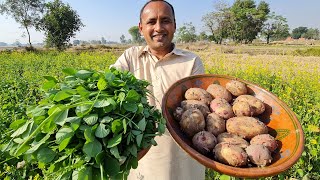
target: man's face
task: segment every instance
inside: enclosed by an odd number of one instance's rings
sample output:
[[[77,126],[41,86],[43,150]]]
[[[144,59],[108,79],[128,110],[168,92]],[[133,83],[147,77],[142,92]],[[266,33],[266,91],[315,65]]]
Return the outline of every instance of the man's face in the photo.
[[[157,51],[166,50],[171,48],[171,44],[176,28],[173,13],[169,5],[165,3],[160,1],[155,1],[157,2],[152,2],[147,5],[144,9],[141,15],[141,21],[139,24],[139,28],[147,43],[152,50],[159,50]]]

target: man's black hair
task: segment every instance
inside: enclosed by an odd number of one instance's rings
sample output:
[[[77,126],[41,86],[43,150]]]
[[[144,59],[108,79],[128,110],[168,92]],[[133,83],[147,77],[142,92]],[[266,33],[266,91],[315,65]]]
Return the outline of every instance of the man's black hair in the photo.
[[[146,2],[144,6],[141,8],[140,13],[140,23],[141,21],[141,17],[145,7],[150,3],[153,2],[160,1],[165,2],[168,6],[169,4],[170,9],[171,8],[174,19],[174,23],[175,21],[175,14],[173,6],[168,2],[164,0],[151,0],[147,2]]]

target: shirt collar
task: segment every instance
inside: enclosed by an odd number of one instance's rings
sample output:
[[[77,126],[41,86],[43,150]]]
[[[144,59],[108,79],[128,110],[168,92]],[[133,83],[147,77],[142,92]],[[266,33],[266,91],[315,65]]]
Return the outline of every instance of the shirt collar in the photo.
[[[174,48],[170,53],[180,56],[185,56],[185,55],[182,50],[178,49],[177,49],[175,44],[173,44],[174,46]],[[145,53],[149,53],[148,52],[150,53],[149,47],[147,44],[145,47],[141,49],[138,55],[139,56],[140,56]]]

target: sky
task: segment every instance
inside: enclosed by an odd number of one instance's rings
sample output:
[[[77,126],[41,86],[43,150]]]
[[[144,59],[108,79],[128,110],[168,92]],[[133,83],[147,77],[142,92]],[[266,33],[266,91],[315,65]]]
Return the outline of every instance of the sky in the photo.
[[[85,26],[80,30],[72,40],[76,39],[83,40],[101,40],[102,36],[108,41],[114,41],[119,42],[121,34],[125,35],[126,39],[132,39],[127,30],[133,26],[138,26],[140,9],[147,0],[65,0],[61,0],[65,3],[67,3],[75,10],[76,10]],[[290,30],[302,26],[310,28],[316,28],[320,29],[320,0],[264,0],[269,4],[271,12],[275,12],[277,15],[281,15],[287,19]],[[214,11],[214,4],[219,0],[166,0],[174,6],[175,10],[177,24],[177,28],[181,27],[184,23],[192,23],[196,28],[197,32],[201,32],[205,29],[201,20],[204,15],[210,12]],[[0,15],[0,42],[12,43],[16,41],[23,43],[27,43],[28,39],[27,36],[23,37],[21,36],[26,30],[21,28],[19,24],[15,22],[13,18],[4,15]],[[44,36],[42,32],[38,32],[33,29],[30,30],[32,43],[40,43],[44,41]],[[234,0],[222,0],[229,4],[233,4]],[[257,5],[262,0],[256,0]],[[0,0],[1,4],[5,0]]]

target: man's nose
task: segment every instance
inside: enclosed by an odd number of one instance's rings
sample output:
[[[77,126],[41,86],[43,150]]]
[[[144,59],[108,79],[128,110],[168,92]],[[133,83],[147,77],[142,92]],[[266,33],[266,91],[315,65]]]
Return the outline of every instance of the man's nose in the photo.
[[[155,23],[155,31],[161,31],[163,28],[163,26],[161,22],[160,21],[157,21],[156,25]]]

